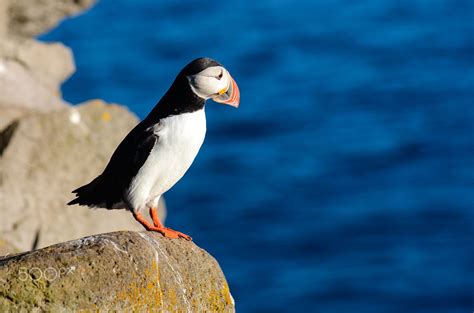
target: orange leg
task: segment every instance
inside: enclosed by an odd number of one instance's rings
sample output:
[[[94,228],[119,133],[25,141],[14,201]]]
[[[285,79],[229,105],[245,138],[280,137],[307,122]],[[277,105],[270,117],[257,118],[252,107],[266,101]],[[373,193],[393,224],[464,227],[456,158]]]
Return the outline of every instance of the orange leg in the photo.
[[[157,215],[156,209],[152,208],[150,210],[150,214],[153,220],[154,226],[150,223],[143,217],[141,213],[138,212],[134,214],[135,219],[139,222],[149,231],[156,231],[162,234],[163,236],[176,239],[181,237],[187,240],[192,240],[191,237],[183,233],[164,227],[161,223],[158,218],[158,213]]]
[[[157,212],[156,208],[151,207],[149,210],[149,213],[153,221],[155,227],[163,228],[164,227],[160,221],[158,216],[158,212]]]
[[[174,235],[178,235],[178,237],[181,237],[187,240],[192,240],[192,238],[188,235],[178,231],[176,231],[172,229],[164,227],[160,221],[158,215],[157,209],[153,207],[151,208],[150,208],[149,212],[154,224],[154,226],[165,230],[168,234],[168,232],[173,234]],[[173,236],[169,236],[167,237],[176,238]],[[168,235],[164,233],[165,237]]]

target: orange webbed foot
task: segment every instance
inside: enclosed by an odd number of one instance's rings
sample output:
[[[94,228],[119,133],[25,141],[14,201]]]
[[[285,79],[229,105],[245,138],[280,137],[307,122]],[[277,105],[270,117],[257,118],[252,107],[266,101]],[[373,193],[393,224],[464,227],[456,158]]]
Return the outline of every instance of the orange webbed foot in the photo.
[[[187,240],[193,240],[190,236],[178,231],[168,228],[164,227],[158,219],[158,215],[155,208],[150,208],[150,214],[153,220],[153,225],[146,220],[139,212],[134,213],[135,219],[139,222],[149,231],[155,231],[161,233],[165,237],[174,239],[183,238]]]
[[[171,238],[183,238],[187,240],[192,241],[192,238],[188,235],[183,233],[169,228],[165,228],[165,232],[164,236],[167,237],[167,236]],[[178,237],[173,237],[176,236]]]
[[[160,233],[165,237],[166,237],[174,239],[183,238],[187,240],[192,240],[192,238],[190,236],[183,233],[169,228],[164,227],[160,227],[152,226],[146,229],[150,231],[155,231]]]

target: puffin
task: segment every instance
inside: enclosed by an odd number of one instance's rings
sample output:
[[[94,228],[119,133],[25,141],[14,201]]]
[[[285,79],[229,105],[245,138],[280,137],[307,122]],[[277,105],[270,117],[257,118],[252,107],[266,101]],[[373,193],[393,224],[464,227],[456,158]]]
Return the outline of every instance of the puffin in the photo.
[[[206,130],[205,104],[208,99],[237,108],[240,102],[240,93],[239,88],[227,69],[218,62],[210,58],[197,58],[188,64],[181,70],[168,90],[145,119],[133,128],[116,148],[103,172],[89,183],[74,190],[75,198],[68,205],[76,204],[93,208],[118,209],[125,209],[131,212],[136,221],[142,224],[146,230],[158,232],[167,238],[193,240],[188,235],[164,226],[158,218],[157,207],[160,197],[171,188],[182,178],[193,162],[204,141]],[[149,211],[153,224],[143,217],[142,211]]]

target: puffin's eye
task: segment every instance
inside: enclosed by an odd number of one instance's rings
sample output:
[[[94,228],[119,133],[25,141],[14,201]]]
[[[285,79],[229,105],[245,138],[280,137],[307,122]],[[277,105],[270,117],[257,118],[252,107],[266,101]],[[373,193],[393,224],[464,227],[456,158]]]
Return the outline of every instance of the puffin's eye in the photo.
[[[219,81],[223,76],[223,71],[221,71],[221,73],[217,76],[216,77]]]

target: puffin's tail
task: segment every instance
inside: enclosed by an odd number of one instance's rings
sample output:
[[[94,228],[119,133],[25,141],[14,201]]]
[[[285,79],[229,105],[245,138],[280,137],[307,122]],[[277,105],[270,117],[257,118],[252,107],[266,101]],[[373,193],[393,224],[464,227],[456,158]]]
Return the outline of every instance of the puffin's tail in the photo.
[[[77,204],[91,207],[112,209],[114,205],[121,202],[120,197],[113,193],[113,186],[105,179],[103,174],[101,174],[88,184],[87,184],[76,189],[72,192],[76,194],[76,198],[69,202],[68,205],[72,205]]]

